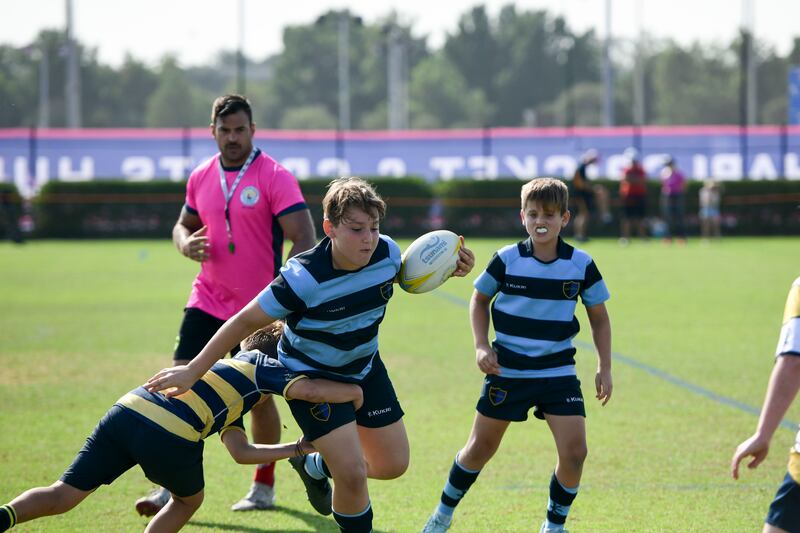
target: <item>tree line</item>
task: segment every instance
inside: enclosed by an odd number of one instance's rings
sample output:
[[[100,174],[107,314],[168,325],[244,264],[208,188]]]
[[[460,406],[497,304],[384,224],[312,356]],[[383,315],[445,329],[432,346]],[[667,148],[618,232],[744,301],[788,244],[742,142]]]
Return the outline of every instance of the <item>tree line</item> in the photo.
[[[350,11],[329,11],[310,24],[285,27],[282,52],[261,61],[245,57],[246,93],[254,105],[255,121],[262,128],[297,129],[336,129],[339,107],[338,49],[342,18],[347,18],[350,92],[350,122],[353,129],[386,129],[389,121],[389,75],[391,46],[399,46],[403,56],[398,71],[405,84],[407,126],[417,129],[436,128],[543,126],[595,126],[603,124],[603,43],[594,30],[576,33],[565,19],[543,10],[521,11],[509,3],[494,18],[480,5],[461,15],[458,24],[439,49],[431,49],[425,37],[414,37],[411,25],[392,14],[369,25]],[[647,38],[639,42],[615,42],[612,56],[614,76],[614,120],[617,125],[634,124],[634,83],[643,79],[644,125],[735,124],[740,122],[741,45],[746,33],[726,45],[680,45],[673,41]],[[208,123],[210,103],[216,95],[237,90],[237,52],[225,49],[208,65],[185,67],[168,55],[154,68],[129,55],[118,68],[100,63],[96,50],[77,43],[80,62],[82,125],[88,127],[197,127]],[[43,55],[47,57],[49,125],[55,128],[66,124],[64,85],[66,76],[65,33],[46,29],[27,47],[0,46],[0,127],[32,127],[39,122],[39,82]],[[800,37],[795,37],[792,50],[785,58],[763,42],[755,41],[757,106],[754,120],[761,125],[786,122],[788,69],[800,63]]]

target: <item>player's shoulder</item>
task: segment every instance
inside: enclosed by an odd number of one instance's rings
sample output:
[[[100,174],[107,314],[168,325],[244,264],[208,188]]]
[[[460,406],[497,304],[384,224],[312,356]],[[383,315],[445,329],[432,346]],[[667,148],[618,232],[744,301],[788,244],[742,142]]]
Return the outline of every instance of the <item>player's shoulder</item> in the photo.
[[[394,239],[387,235],[381,233],[379,236],[381,243],[386,246],[388,251],[391,256],[402,254],[399,246]]]
[[[502,260],[506,264],[525,256],[527,247],[526,241],[520,241],[515,243],[506,245],[497,250],[494,255]]]

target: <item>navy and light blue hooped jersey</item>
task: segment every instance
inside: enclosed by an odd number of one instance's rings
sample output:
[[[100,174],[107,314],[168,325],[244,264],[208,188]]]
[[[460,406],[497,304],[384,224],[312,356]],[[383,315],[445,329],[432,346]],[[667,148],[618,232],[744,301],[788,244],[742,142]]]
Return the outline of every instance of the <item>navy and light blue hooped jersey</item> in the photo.
[[[609,297],[609,292],[593,260],[588,254],[565,243],[559,237],[556,260],[544,263],[533,256],[533,245],[530,238],[516,244],[507,246],[496,252],[485,271],[474,282],[475,289],[490,298],[496,296],[491,305],[491,316],[496,335],[492,345],[497,354],[502,376],[513,378],[533,378],[575,375],[574,348],[571,341],[581,328],[574,314],[579,295],[585,306],[589,307],[605,302]]]
[[[288,370],[285,366],[257,350],[239,353],[232,358],[219,361],[185,393],[169,399],[159,393],[151,393],[142,387],[135,389],[118,400],[116,404],[132,411],[150,423],[189,441],[197,442],[212,434],[234,428],[244,430],[242,418],[265,394],[283,395],[290,385],[304,377]]]
[[[278,351],[280,361],[294,371],[329,377],[335,380],[357,382],[364,378],[370,370],[373,359],[378,350],[378,328],[384,317],[387,303],[393,294],[393,283],[400,269],[401,253],[397,244],[389,237],[380,234],[380,241],[368,264],[357,271],[338,270],[333,267],[331,241],[326,237],[315,248],[291,258],[281,270],[279,276],[256,297],[262,310],[271,317],[285,319],[285,325]]]

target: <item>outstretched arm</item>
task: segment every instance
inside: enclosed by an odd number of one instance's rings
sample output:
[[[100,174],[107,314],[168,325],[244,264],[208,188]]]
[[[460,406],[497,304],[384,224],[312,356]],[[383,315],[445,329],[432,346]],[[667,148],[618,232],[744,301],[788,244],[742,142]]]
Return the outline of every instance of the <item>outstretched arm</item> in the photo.
[[[596,398],[601,401],[603,406],[610,400],[613,388],[611,372],[611,327],[608,313],[605,304],[601,303],[593,306],[586,307],[586,309],[592,331],[593,341],[597,351],[598,357],[598,365],[595,378],[596,392]]]
[[[731,461],[731,474],[734,479],[738,479],[740,462],[747,456],[754,457],[747,465],[750,469],[758,467],[767,456],[771,439],[786,412],[800,389],[800,356],[790,355],[781,355],[777,359],[772,371],[756,432],[738,446]]]
[[[286,399],[296,399],[306,401],[312,403],[346,403],[353,402],[356,410],[360,409],[363,402],[363,391],[359,385],[353,384],[342,383],[324,379],[300,379],[291,384],[285,392]]]
[[[288,443],[271,445],[263,444],[251,444],[248,440],[246,433],[238,429],[229,429],[222,434],[221,438],[226,448],[234,460],[240,464],[267,464],[279,460],[310,453],[316,450],[311,443],[302,439],[295,443]]]
[[[147,381],[144,386],[149,392],[165,391],[165,396],[170,397],[178,395],[187,391],[220,359],[243,339],[256,330],[275,321],[275,319],[264,313],[255,298],[222,326],[198,355],[187,365],[163,369]]]

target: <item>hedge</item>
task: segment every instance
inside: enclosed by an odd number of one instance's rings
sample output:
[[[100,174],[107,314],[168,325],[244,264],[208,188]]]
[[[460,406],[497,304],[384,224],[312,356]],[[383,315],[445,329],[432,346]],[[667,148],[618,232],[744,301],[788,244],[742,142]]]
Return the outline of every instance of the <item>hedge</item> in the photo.
[[[184,200],[185,182],[159,182],[93,181],[76,183],[54,182],[47,183],[34,201],[35,237],[52,238],[169,238]],[[382,178],[368,178],[388,203],[387,215],[381,226],[385,233],[398,237],[415,237],[433,228],[444,227],[469,236],[502,236],[521,235],[519,216],[519,194],[523,181],[515,179],[481,180],[456,180],[431,184],[419,178]],[[800,235],[800,181],[724,181],[722,206],[724,235]],[[590,221],[589,236],[618,236],[620,210],[618,192],[619,183],[612,180],[593,180],[610,192],[613,220],[605,225],[595,216]],[[300,181],[301,186],[321,235],[321,202],[330,179],[320,178]],[[687,194],[687,227],[690,235],[699,233],[698,208],[698,192],[701,182],[690,182]],[[12,186],[0,184],[6,204],[4,219],[13,220],[18,214],[18,197]],[[659,217],[659,184],[652,180],[648,185],[648,217]],[[4,223],[2,230],[7,237],[9,223]]]

